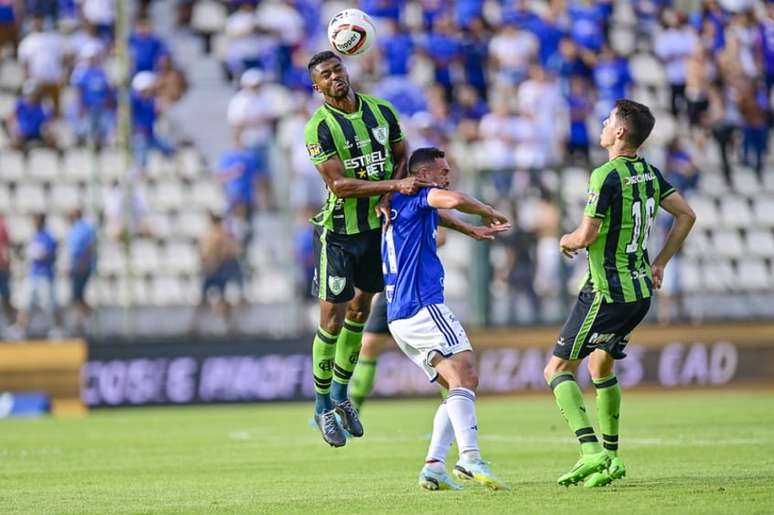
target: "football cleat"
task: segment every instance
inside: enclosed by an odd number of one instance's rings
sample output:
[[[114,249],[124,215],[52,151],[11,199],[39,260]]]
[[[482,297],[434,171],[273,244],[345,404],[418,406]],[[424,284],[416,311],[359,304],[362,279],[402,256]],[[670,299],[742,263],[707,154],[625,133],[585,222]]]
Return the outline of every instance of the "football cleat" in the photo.
[[[460,490],[460,486],[451,479],[444,469],[442,472],[436,472],[426,465],[425,465],[419,474],[418,483],[421,488],[431,491],[446,490]]]
[[[346,443],[346,437],[336,419],[336,413],[334,409],[319,414],[315,414],[315,421],[324,441],[334,447],[343,447]]]
[[[611,483],[615,480],[625,477],[626,473],[625,467],[622,460],[617,455],[611,458],[610,466],[600,472],[597,472],[588,477],[584,484],[584,487],[589,488],[603,487]]]
[[[358,413],[348,398],[342,402],[335,405],[334,409],[336,413],[340,418],[342,428],[350,435],[354,437],[362,437],[364,433],[363,427],[359,419]]]
[[[610,463],[610,457],[605,451],[593,454],[583,455],[569,472],[561,476],[558,480],[558,484],[564,486],[568,486],[577,484],[596,472],[600,472],[607,468]]]
[[[453,469],[453,474],[459,481],[475,481],[484,486],[492,490],[509,490],[510,488],[496,477],[489,468],[488,463],[481,458],[469,459],[462,456]]]

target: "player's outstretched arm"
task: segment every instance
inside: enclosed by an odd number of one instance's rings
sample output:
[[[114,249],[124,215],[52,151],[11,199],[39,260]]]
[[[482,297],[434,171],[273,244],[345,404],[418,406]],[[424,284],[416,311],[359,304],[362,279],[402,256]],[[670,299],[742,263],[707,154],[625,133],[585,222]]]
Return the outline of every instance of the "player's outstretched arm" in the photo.
[[[443,228],[447,228],[453,230],[476,240],[494,240],[496,234],[509,231],[511,228],[511,223],[501,224],[496,224],[492,226],[475,226],[467,223],[453,216],[449,211],[443,210],[439,210],[439,225]],[[441,237],[440,231],[437,240],[437,246],[440,247],[446,239]]]
[[[316,165],[317,170],[322,176],[329,189],[339,198],[369,197],[394,192],[399,192],[405,195],[415,195],[420,188],[436,186],[433,182],[413,176],[408,177],[398,180],[371,181],[345,177],[343,164],[339,158],[333,157],[320,164]]]
[[[660,204],[664,209],[675,217],[675,221],[670,231],[662,249],[652,263],[653,279],[654,287],[660,288],[663,280],[664,269],[666,265],[682,245],[692,228],[696,220],[696,216],[693,210],[679,193],[675,192],[663,199]]]
[[[433,188],[428,194],[427,200],[431,207],[439,209],[455,209],[461,212],[480,216],[485,227],[474,227],[458,220],[448,213],[441,212],[440,217],[441,225],[460,232],[476,239],[493,239],[496,233],[508,231],[511,227],[507,217],[490,206],[479,201],[463,193]]]
[[[602,218],[590,217],[586,215],[576,230],[563,236],[560,241],[560,247],[563,254],[568,257],[572,257],[581,249],[586,248],[596,240],[603,220]]]

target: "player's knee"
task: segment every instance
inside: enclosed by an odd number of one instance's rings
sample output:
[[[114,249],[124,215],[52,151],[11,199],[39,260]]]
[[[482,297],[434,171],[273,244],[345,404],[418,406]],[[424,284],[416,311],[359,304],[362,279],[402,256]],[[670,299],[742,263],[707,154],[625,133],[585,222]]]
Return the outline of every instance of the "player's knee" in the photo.
[[[546,382],[550,382],[551,379],[556,372],[556,369],[553,363],[549,362],[545,367],[543,373],[544,371],[544,377],[546,381]]]
[[[361,323],[365,323],[369,315],[369,310],[361,306],[353,308],[349,308],[347,311],[346,318],[354,322]]]
[[[478,387],[479,381],[478,373],[473,366],[467,366],[461,375],[461,385],[466,388],[472,391],[476,391]]]

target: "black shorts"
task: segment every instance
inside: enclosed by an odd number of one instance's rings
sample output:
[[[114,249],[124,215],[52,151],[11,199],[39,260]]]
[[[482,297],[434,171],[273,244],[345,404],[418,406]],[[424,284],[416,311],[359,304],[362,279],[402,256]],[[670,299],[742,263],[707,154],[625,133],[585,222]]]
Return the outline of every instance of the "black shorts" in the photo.
[[[377,294],[374,298],[372,304],[370,314],[364,329],[364,332],[377,334],[390,335],[387,318],[387,304],[385,294]]]
[[[85,273],[77,272],[71,272],[70,276],[71,282],[71,300],[75,302],[85,302],[85,290],[91,274],[90,271]]]
[[[627,303],[607,303],[601,295],[584,288],[579,295],[577,301],[562,330],[553,352],[554,356],[567,360],[583,359],[597,348],[607,351],[615,359],[625,358],[624,350],[629,341],[631,332],[643,320],[649,309],[651,302],[650,298]]]
[[[353,235],[342,235],[334,233],[318,225],[315,229],[314,249],[316,266],[312,289],[312,294],[323,300],[333,303],[346,303],[353,298],[355,288],[371,293],[382,292],[384,285],[381,257],[381,230],[377,229]]]

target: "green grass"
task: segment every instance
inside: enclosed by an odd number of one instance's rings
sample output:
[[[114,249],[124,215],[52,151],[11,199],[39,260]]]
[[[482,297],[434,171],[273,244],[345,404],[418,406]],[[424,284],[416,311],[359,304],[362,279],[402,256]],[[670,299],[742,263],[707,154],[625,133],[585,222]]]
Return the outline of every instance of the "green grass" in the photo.
[[[128,410],[95,412],[83,419],[0,420],[0,513],[356,513],[553,513],[627,513],[774,513],[774,394],[768,392],[625,393],[622,415],[621,453],[627,465],[628,477],[607,488],[588,491],[579,486],[567,489],[555,485],[555,479],[575,462],[577,449],[549,395],[523,398],[490,398],[479,401],[479,421],[482,449],[496,472],[514,487],[511,492],[490,492],[470,485],[460,492],[423,492],[415,484],[424,455],[436,400],[371,402],[363,412],[367,435],[341,449],[330,449],[307,424],[312,404]]]

